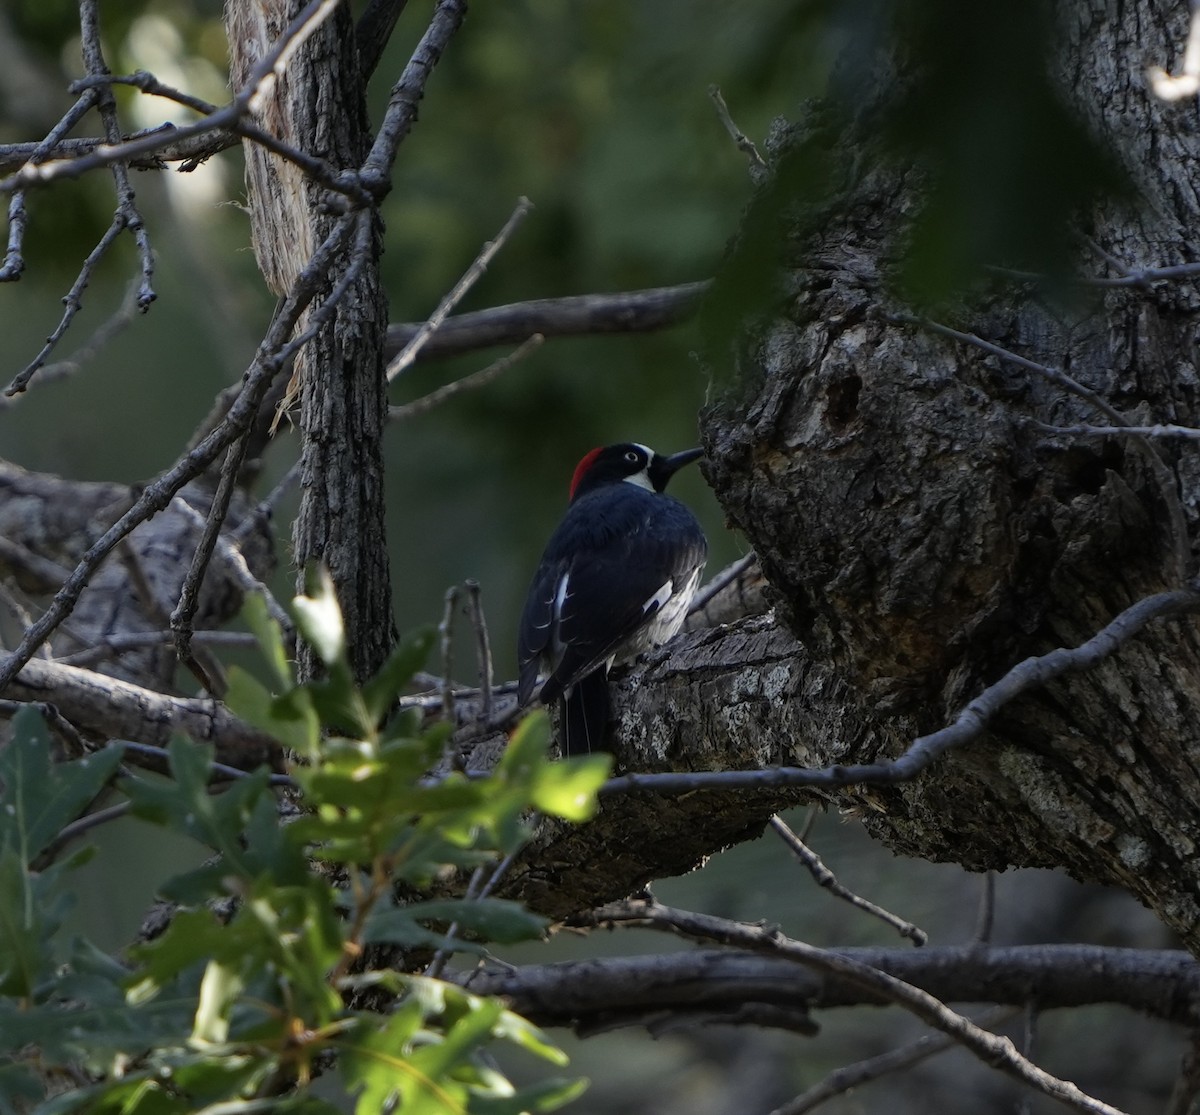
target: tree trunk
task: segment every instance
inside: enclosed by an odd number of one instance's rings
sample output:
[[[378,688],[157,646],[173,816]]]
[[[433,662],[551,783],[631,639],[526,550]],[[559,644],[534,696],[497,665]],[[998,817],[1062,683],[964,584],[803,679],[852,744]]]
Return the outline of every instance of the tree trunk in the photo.
[[[860,134],[843,139],[865,169],[816,228],[787,232],[786,259],[802,261],[782,277],[787,300],[770,324],[741,339],[735,382],[705,417],[708,475],[728,514],[757,549],[781,618],[840,687],[853,737],[787,734],[797,715],[778,707],[773,735],[785,761],[817,765],[897,756],[915,736],[947,723],[968,700],[1027,656],[1082,643],[1129,604],[1191,578],[1198,470],[1194,443],[1047,432],[1037,425],[1112,424],[1093,404],[1028,369],[924,328],[886,292],[885,280],[918,193],[902,169],[870,156],[870,139]],[[1101,667],[1065,678],[1008,706],[986,736],[903,787],[869,790],[868,828],[898,851],[978,868],[1063,866],[1075,876],[1126,886],[1177,931],[1194,952],[1200,947],[1200,767],[1200,626],[1189,616],[1154,624]],[[1195,109],[1158,101],[1143,78],[1147,63],[1170,64],[1186,39],[1186,6],[1140,0],[1098,19],[1086,5],[1059,4],[1063,85],[1094,133],[1132,169],[1139,197],[1099,207],[1085,231],[1099,249],[1081,254],[1081,273],[1101,274],[1105,252],[1134,269],[1192,261],[1197,223]],[[1065,371],[1133,422],[1197,423],[1196,315],[1200,297],[1192,281],[1080,289],[1068,305],[1050,305],[1030,286],[998,285],[950,323],[1042,365]],[[794,670],[781,675],[793,702],[804,698]]]
[[[376,224],[365,249],[347,248],[329,277],[328,292],[355,262],[361,269],[336,311],[298,358],[293,381],[300,398],[302,500],[292,539],[303,592],[303,570],[313,561],[329,567],[342,607],[352,664],[358,677],[366,677],[382,663],[395,640],[384,517],[382,434],[387,414],[383,354],[388,315],[378,272],[382,229]],[[367,154],[371,140],[349,6],[339,3],[321,26],[304,40],[267,96],[257,122],[285,142],[320,158],[336,170],[358,168]],[[325,189],[293,165],[248,141],[245,145],[256,255],[271,289],[283,295],[337,220],[325,203]],[[304,5],[298,0],[230,0],[226,12],[233,86],[241,89],[255,64]],[[309,647],[300,652],[301,675],[310,677],[317,669]]]

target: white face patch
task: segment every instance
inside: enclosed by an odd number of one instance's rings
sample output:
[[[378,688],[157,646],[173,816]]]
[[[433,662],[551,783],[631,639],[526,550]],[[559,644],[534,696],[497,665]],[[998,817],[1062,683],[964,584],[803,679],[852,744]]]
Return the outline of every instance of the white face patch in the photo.
[[[646,462],[646,467],[634,474],[624,478],[624,481],[653,492],[655,489],[648,475],[648,469],[655,456],[655,452],[648,447],[639,443],[634,443],[634,446],[645,454]]]

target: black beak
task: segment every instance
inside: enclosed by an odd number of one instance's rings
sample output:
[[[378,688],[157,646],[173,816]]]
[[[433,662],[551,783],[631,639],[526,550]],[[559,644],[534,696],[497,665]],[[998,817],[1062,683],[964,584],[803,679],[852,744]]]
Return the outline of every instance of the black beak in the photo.
[[[650,469],[650,475],[656,491],[663,492],[670,479],[677,471],[688,464],[701,458],[704,454],[703,448],[697,447],[665,457],[656,455]]]
[[[670,476],[686,465],[701,458],[704,454],[704,448],[698,447],[674,454],[662,460],[662,464],[666,475]]]

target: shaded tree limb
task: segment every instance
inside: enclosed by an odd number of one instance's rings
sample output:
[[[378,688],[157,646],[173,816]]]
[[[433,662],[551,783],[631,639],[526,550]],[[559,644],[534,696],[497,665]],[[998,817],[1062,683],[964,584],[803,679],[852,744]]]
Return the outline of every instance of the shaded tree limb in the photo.
[[[686,320],[695,312],[709,284],[703,281],[673,286],[610,294],[593,294],[529,301],[449,316],[425,342],[417,359],[426,360],[448,357],[483,348],[521,342],[536,332],[548,338],[597,334],[647,332],[667,328]],[[389,325],[385,354],[390,361],[418,334],[424,323]]]
[[[776,929],[747,925],[708,915],[666,907],[650,899],[632,899],[600,907],[569,919],[567,924],[582,927],[636,925],[773,954],[816,968],[826,976],[845,980],[916,1015],[934,1028],[949,1035],[986,1064],[1017,1079],[1041,1093],[1079,1111],[1108,1115],[1120,1115],[1117,1109],[1086,1094],[1070,1082],[1052,1076],[1021,1055],[1010,1040],[983,1030],[933,995],[879,969],[841,953],[834,953],[787,938]]]
[[[456,978],[474,992],[504,995],[515,1009],[539,1025],[574,1026],[621,1019],[657,1006],[664,1011],[701,1011],[752,1002],[817,1010],[887,1004],[887,997],[826,971],[778,956],[703,947],[680,953],[610,957],[462,973]],[[1041,1009],[1069,1009],[1099,1004],[1116,1004],[1180,1026],[1200,1024],[1200,963],[1183,950],[1155,950],[1074,944],[1000,947],[950,946],[833,949],[827,950],[911,984],[946,1002],[987,1002],[1020,1007],[1033,998]]]
[[[213,744],[219,761],[246,770],[265,764],[280,770],[283,751],[278,741],[234,716],[222,703],[209,699],[174,697],[84,669],[33,658],[0,692],[7,698],[22,702],[49,702],[75,728],[94,739],[126,738],[164,748],[174,734],[183,734],[199,742]]]

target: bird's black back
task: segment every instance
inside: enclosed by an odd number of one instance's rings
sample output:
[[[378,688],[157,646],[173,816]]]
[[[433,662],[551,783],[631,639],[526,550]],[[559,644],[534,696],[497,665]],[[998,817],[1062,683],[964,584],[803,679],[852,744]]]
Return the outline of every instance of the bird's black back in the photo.
[[[708,550],[702,530],[689,509],[675,498],[623,482],[600,487],[575,499],[548,543],[532,583],[519,629],[518,654],[520,666],[519,700],[524,704],[532,697],[540,667],[549,665],[549,673],[540,695],[547,704],[601,665],[651,621],[658,608],[645,606],[669,580],[677,587],[703,565]],[[556,608],[565,576],[567,595]]]

